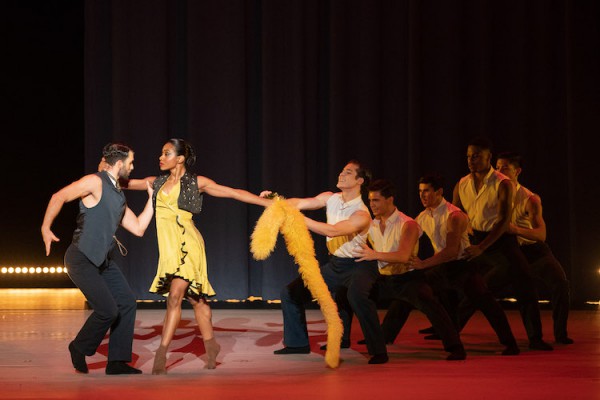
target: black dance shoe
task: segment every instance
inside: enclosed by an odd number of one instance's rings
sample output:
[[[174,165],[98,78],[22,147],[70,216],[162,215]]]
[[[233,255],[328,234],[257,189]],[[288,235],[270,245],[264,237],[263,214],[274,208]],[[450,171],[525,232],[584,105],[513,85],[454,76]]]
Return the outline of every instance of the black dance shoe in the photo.
[[[380,353],[382,354],[377,354],[370,358],[370,359],[368,362],[368,364],[382,364],[387,363],[389,359],[387,353]]]
[[[450,361],[454,361],[465,360],[467,356],[466,351],[462,347],[455,350],[454,350],[447,356],[446,360]]]
[[[423,334],[431,334],[435,333],[435,329],[431,326],[427,328],[425,328],[418,330],[418,333]]]
[[[520,354],[520,350],[517,344],[515,343],[516,344],[509,345],[500,353],[504,356],[514,356]]]
[[[345,349],[350,348],[350,341],[342,340],[340,346],[340,348]],[[327,345],[325,344],[320,347],[320,350],[327,350]]]
[[[123,361],[108,361],[105,371],[107,375],[120,375],[137,374],[141,374],[142,371],[133,367],[132,367]]]
[[[574,342],[574,340],[568,337],[563,337],[565,338],[559,338],[555,340],[556,343],[561,344],[573,344]]]
[[[529,348],[533,350],[552,351],[553,347],[547,343],[540,339],[541,340],[531,341],[529,344]]]
[[[303,346],[301,347],[285,347],[281,349],[273,351],[275,352],[273,353],[279,355],[294,354],[309,354],[310,352],[310,346]]]
[[[68,347],[70,353],[71,359],[73,366],[78,372],[86,374],[88,373],[88,368],[87,364],[85,360],[85,355],[79,352],[75,347],[73,342],[71,342]]]

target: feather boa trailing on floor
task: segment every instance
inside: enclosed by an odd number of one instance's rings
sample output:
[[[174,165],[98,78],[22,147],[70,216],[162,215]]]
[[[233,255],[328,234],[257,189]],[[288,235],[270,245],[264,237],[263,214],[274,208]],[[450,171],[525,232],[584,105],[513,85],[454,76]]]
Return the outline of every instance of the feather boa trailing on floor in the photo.
[[[306,286],[317,301],[324,316],[327,326],[327,349],[324,360],[329,368],[338,368],[339,362],[340,346],[343,328],[337,307],[321,275],[318,262],[315,257],[314,243],[305,223],[303,214],[297,208],[290,205],[284,199],[276,198],[272,205],[265,209],[262,215],[258,220],[251,238],[251,251],[255,259],[260,260],[266,259],[274,249],[279,230],[283,235],[289,254],[293,256],[296,263],[299,267],[299,272]]]

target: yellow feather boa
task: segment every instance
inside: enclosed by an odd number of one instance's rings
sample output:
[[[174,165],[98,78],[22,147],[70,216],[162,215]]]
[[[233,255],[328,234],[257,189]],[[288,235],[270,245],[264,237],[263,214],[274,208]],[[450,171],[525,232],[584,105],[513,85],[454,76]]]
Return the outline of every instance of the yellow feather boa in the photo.
[[[299,267],[299,272],[306,286],[317,301],[324,316],[327,326],[327,350],[325,356],[325,361],[328,367],[336,369],[339,365],[340,346],[343,328],[336,304],[332,298],[330,292],[321,275],[318,262],[315,257],[314,243],[305,223],[303,214],[297,208],[290,205],[284,199],[276,198],[272,205],[266,208],[262,215],[258,220],[251,238],[251,251],[255,259],[260,260],[266,259],[274,249],[279,230],[283,235],[289,254],[293,256],[296,263]]]

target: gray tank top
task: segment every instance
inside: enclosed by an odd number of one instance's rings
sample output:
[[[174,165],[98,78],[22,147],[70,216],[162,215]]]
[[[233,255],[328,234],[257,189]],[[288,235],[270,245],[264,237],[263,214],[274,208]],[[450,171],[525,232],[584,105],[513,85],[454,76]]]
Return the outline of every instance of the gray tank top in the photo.
[[[124,214],[126,203],[125,197],[122,191],[116,188],[110,179],[106,171],[96,173],[102,180],[102,195],[98,204],[90,208],[86,207],[80,199],[79,204],[79,213],[77,219],[77,227],[73,235],[72,243],[97,267],[101,266],[106,260],[110,251],[114,245],[114,236],[117,229]]]

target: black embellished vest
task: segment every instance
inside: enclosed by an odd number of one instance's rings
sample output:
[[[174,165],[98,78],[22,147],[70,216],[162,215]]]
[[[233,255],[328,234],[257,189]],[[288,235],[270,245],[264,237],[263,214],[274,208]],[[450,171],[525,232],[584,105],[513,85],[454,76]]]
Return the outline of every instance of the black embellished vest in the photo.
[[[106,260],[110,251],[114,245],[114,236],[117,229],[124,214],[126,203],[125,196],[112,182],[106,171],[96,173],[102,179],[102,195],[98,204],[90,208],[86,207],[80,199],[79,204],[79,213],[77,219],[77,227],[73,235],[72,243],[97,267],[101,266]]]
[[[178,199],[178,208],[192,213],[197,214],[201,212],[203,195],[199,190],[197,182],[197,175],[186,171],[186,173],[180,178],[180,193]],[[153,185],[154,192],[153,195],[153,205],[156,210],[156,197],[158,192],[166,182],[170,174],[164,174],[159,176],[154,180]]]

